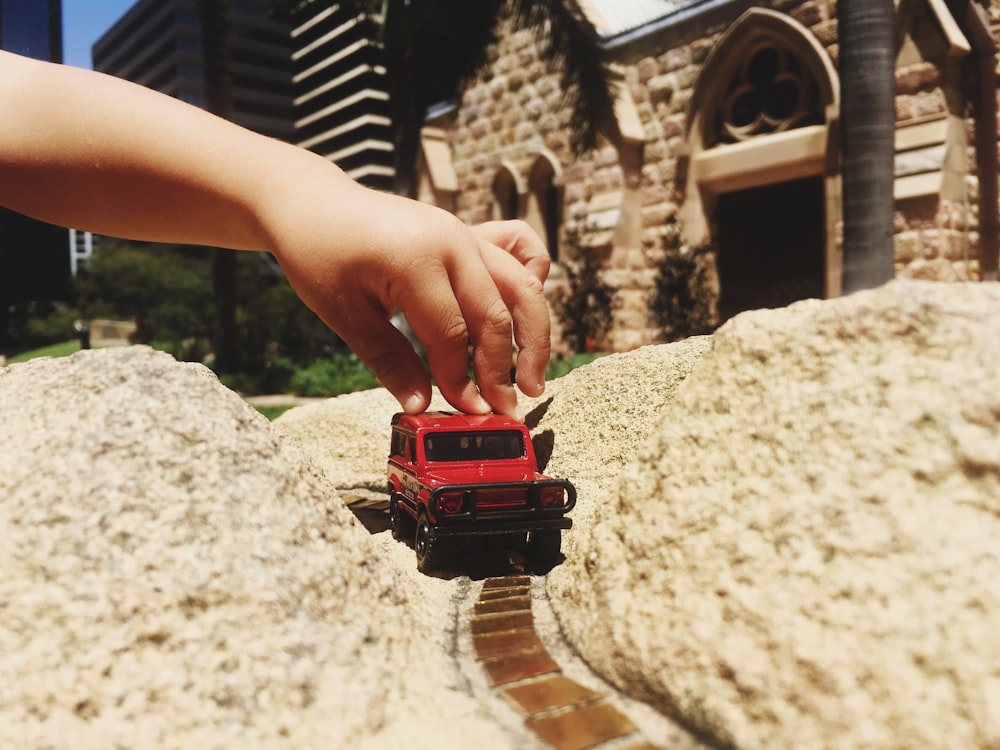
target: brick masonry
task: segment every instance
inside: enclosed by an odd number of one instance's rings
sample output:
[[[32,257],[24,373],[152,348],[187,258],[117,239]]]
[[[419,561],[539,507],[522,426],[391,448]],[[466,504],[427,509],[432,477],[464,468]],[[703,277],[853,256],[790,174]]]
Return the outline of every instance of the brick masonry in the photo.
[[[498,217],[493,180],[506,168],[523,177],[518,189],[530,193],[530,176],[541,155],[559,166],[554,182],[561,191],[561,238],[579,232],[579,247],[559,247],[559,261],[592,251],[603,254],[603,279],[616,290],[615,326],[599,345],[608,350],[625,350],[658,340],[659,329],[649,304],[658,282],[656,271],[668,223],[681,221],[680,212],[686,198],[684,177],[689,109],[706,59],[744,5],[734,3],[728,17],[720,13],[611,50],[633,104],[642,141],[631,154],[607,144],[590,154],[575,156],[570,147],[569,118],[556,72],[541,58],[532,33],[518,29],[502,35],[492,64],[482,80],[468,88],[458,109],[435,124],[447,131],[457,181],[456,212],[467,221],[478,222]],[[929,59],[910,60],[901,54],[897,77],[897,121],[900,128],[947,117],[965,123],[965,133],[949,131],[947,174],[939,190],[897,200],[895,226],[896,267],[898,275],[947,280],[978,278],[977,183],[970,122],[966,118],[971,84],[967,72],[952,63],[928,24],[914,26],[920,53]],[[838,52],[836,9],[834,0],[776,0],[766,5],[802,25],[835,64]],[[622,218],[606,211],[601,199],[631,190],[636,191],[637,228],[632,234],[621,231]],[[553,295],[566,286],[558,262],[547,290]],[[988,11],[995,34],[1000,23],[1000,2],[990,0]],[[916,18],[926,20],[929,4],[916,0]],[[827,235],[840,234],[833,222]],[[521,212],[525,213],[525,193],[521,194]]]
[[[602,743],[619,740],[628,744],[615,746],[635,750],[655,750],[656,746],[642,738],[634,724],[600,694],[566,677],[548,653],[535,631],[531,609],[530,580],[527,576],[509,576],[485,580],[470,623],[474,653],[486,672],[490,685],[524,717],[525,726],[537,735],[540,740],[556,750],[581,750],[600,747]]]

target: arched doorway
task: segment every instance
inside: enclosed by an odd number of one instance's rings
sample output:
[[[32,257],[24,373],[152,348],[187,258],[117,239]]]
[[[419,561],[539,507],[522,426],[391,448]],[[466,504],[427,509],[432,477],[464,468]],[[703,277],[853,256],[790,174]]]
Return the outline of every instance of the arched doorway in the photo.
[[[831,143],[831,121],[837,117],[839,94],[836,72],[827,54],[810,33],[794,19],[771,10],[756,8],[747,11],[723,36],[702,70],[692,98],[687,133],[689,160],[685,200],[681,213],[685,241],[692,246],[710,243],[715,248],[719,287],[718,309],[721,321],[745,309],[782,306],[798,299],[839,295],[840,261],[836,224],[840,215],[839,175],[836,168],[837,145]]]
[[[719,194],[715,213],[717,229],[716,258],[720,287],[717,310],[722,321],[747,309],[782,307],[800,299],[824,296],[823,186],[820,177],[810,177]]]

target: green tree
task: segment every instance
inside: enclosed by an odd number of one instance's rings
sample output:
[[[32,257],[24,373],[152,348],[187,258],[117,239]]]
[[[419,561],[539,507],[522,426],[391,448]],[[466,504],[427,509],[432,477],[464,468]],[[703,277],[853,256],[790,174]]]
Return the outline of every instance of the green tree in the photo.
[[[157,342],[166,345],[173,355],[181,359],[200,358],[201,352],[200,344],[209,334],[207,321],[211,319],[212,299],[211,289],[202,268],[186,265],[183,257],[176,253],[158,253],[151,250],[139,250],[125,243],[108,243],[103,245],[83,264],[77,279],[77,305],[83,318],[100,318],[105,317],[136,320],[139,326],[136,338],[143,343]]]
[[[844,238],[843,243],[843,291],[847,293],[881,285],[894,277],[893,212],[895,109],[895,70],[894,5],[892,0],[840,0],[838,8],[839,70],[841,85],[841,110]]]
[[[237,284],[238,288],[237,322],[243,351],[240,368],[251,373],[261,373],[274,366],[281,360],[291,365],[304,365],[328,354],[336,339],[322,321],[300,300],[286,280],[275,273],[251,253],[238,256]]]

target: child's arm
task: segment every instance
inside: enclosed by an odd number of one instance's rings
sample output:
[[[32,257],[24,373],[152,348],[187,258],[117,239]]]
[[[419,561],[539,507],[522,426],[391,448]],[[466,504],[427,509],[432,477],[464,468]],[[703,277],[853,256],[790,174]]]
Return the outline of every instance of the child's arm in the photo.
[[[102,74],[0,54],[0,204],[50,222],[118,237],[271,251],[301,298],[369,365],[409,412],[427,407],[430,382],[421,361],[387,318],[399,308],[427,348],[431,372],[446,398],[461,411],[516,413],[516,394],[509,381],[512,331],[518,347],[518,385],[528,396],[541,394],[549,352],[549,316],[541,286],[548,272],[548,254],[540,239],[523,222],[496,222],[470,228],[445,211],[418,202],[363,188],[326,160],[303,149],[255,134],[180,101]],[[466,375],[470,343],[478,388]]]

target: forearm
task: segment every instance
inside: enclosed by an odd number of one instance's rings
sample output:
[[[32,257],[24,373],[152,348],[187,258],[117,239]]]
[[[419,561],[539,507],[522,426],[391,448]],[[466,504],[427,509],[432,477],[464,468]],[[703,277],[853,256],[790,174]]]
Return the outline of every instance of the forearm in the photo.
[[[166,96],[115,78],[72,68],[36,62],[0,52],[0,204],[50,222],[109,235],[146,240],[206,244],[245,249],[272,249],[273,230],[262,226],[261,217],[269,215],[267,203],[276,197],[278,175],[322,175],[322,180],[352,184],[336,167],[302,149],[263,137]]]
[[[549,319],[542,285],[548,270],[548,253],[540,239],[521,221],[468,227],[450,213],[423,203],[364,188],[327,160],[300,148],[261,136],[181,102],[124,81],[86,71],[26,59],[0,52],[0,204],[50,222],[124,238],[271,251],[300,297],[371,366],[408,412],[427,408],[432,390],[424,364],[387,318],[400,309],[426,347],[429,367],[444,397],[462,411],[516,413],[518,400],[510,381],[512,335],[518,348],[517,384],[530,396],[542,393],[549,354]],[[476,382],[468,378],[470,341]]]

